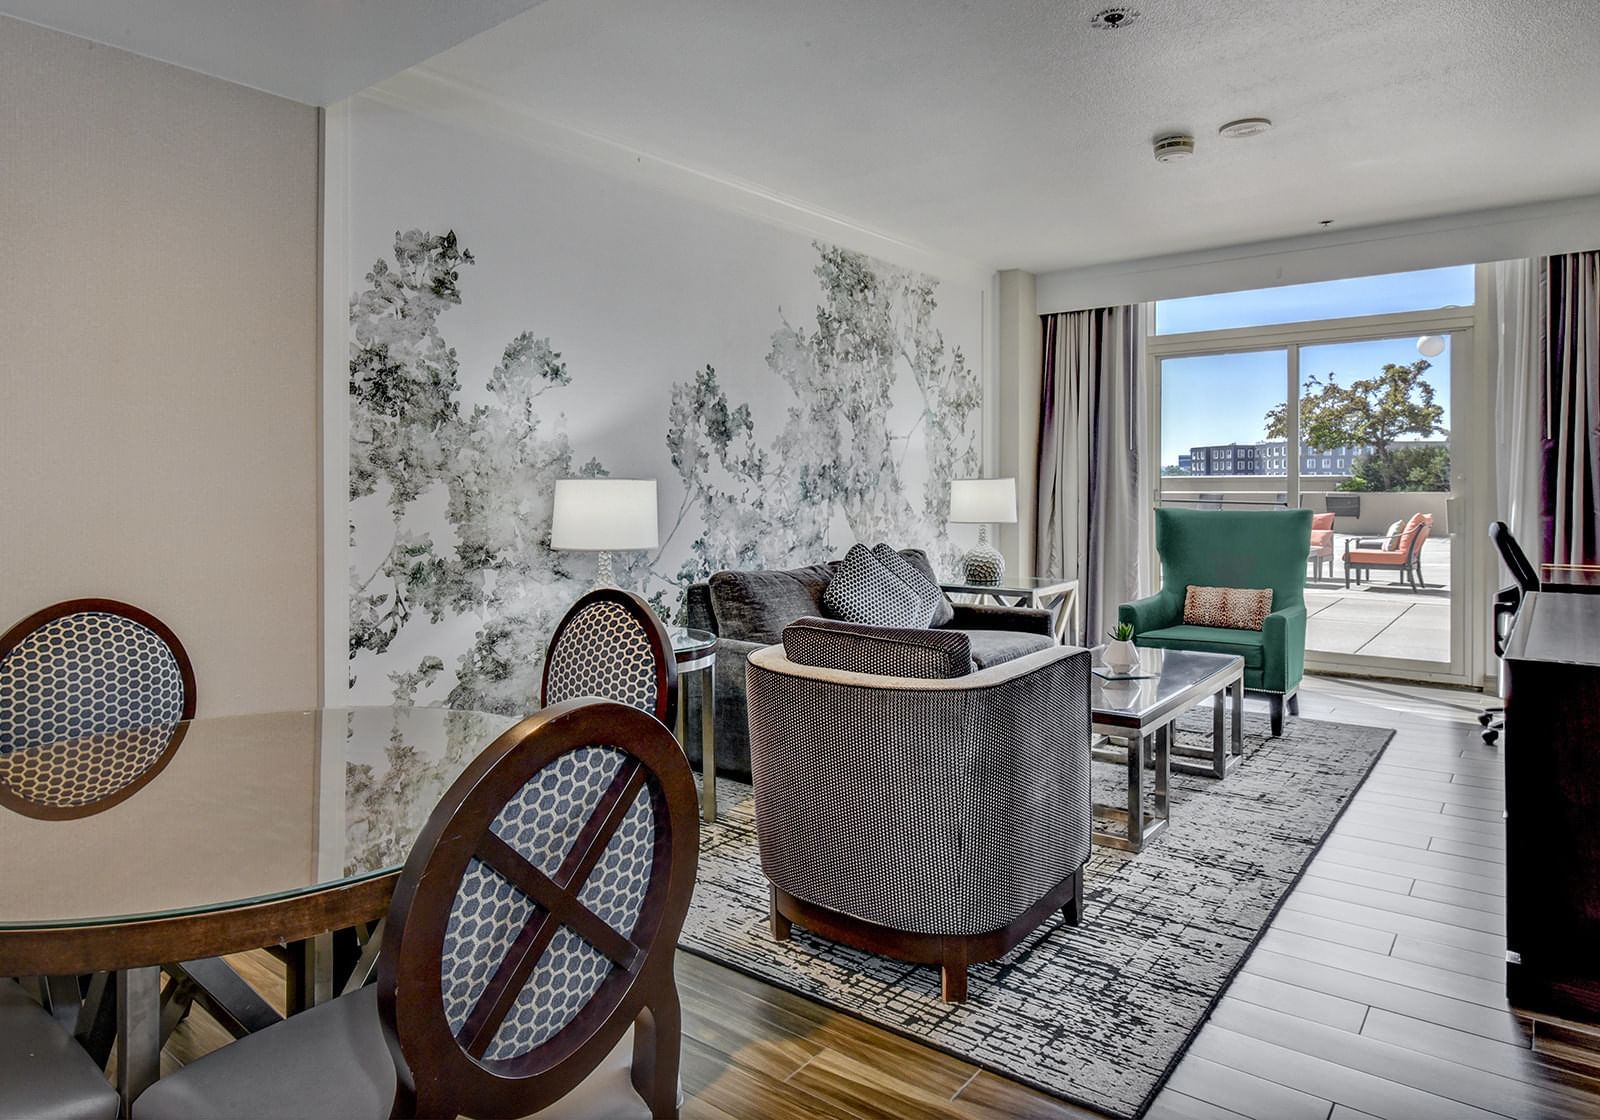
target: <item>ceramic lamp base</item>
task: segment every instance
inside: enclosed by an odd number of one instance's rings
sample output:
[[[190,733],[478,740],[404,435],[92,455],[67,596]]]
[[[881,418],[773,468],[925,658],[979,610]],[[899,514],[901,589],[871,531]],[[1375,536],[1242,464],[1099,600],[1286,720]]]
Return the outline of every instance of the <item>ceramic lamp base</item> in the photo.
[[[1005,574],[1005,562],[1002,554],[985,542],[981,542],[966,553],[961,560],[965,581],[972,584],[998,584]]]

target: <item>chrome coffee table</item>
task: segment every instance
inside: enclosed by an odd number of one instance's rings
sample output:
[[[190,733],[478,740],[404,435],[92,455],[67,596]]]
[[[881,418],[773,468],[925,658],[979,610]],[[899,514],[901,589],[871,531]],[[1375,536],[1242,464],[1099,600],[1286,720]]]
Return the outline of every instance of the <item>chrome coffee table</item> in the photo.
[[[1093,839],[1104,846],[1137,851],[1165,829],[1170,818],[1169,777],[1171,769],[1223,778],[1242,757],[1243,659],[1238,656],[1187,651],[1140,649],[1139,678],[1112,681],[1092,672],[1090,701],[1092,731],[1105,739],[1093,752],[1097,759],[1126,763],[1128,778],[1127,807],[1096,805],[1097,812],[1126,821],[1127,836],[1096,830]],[[1174,760],[1173,725],[1177,718],[1208,696],[1214,699],[1212,749],[1177,748]],[[1232,736],[1224,735],[1224,696],[1232,693]],[[1145,804],[1145,768],[1153,763],[1153,804]],[[1093,651],[1098,668],[1102,650]]]

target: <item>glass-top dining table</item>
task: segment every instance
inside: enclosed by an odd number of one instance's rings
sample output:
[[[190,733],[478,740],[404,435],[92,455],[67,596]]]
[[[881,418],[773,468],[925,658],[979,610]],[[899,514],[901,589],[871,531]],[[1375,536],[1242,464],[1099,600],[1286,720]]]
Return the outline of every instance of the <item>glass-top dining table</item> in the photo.
[[[518,717],[434,708],[352,708],[207,718],[0,753],[0,976],[45,977],[114,973],[119,1086],[128,1102],[159,1074],[160,966],[275,945],[304,945],[312,1002],[332,995],[331,932],[376,922],[384,917],[397,876],[437,801],[472,759],[518,721]]]

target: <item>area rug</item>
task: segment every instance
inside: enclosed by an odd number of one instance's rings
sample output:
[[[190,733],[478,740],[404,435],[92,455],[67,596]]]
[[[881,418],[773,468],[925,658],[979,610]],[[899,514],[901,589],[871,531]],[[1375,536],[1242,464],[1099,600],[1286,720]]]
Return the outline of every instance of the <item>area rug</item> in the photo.
[[[1141,1116],[1287,894],[1394,734],[1392,730],[1290,718],[1281,739],[1270,739],[1266,717],[1246,713],[1244,761],[1224,780],[1173,774],[1171,826],[1137,855],[1096,846],[1087,871],[1085,918],[1077,928],[1055,919],[1001,960],[970,968],[968,1001],[956,1006],[941,1002],[937,968],[909,965],[824,941],[796,925],[789,943],[773,942],[767,920],[767,883],[759,868],[750,786],[719,780],[719,821],[704,828],[698,883],[681,944],[690,951],[1068,1100],[1121,1118]],[[1096,763],[1096,802],[1125,805],[1125,768]],[[1209,745],[1210,708],[1193,711],[1180,723],[1180,743]]]

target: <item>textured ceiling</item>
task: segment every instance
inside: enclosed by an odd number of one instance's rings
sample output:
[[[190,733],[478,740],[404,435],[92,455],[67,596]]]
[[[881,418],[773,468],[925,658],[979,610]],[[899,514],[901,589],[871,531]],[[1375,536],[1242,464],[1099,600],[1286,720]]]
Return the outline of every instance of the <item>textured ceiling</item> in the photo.
[[[708,173],[745,180],[902,239],[992,266],[1046,270],[1312,233],[1325,218],[1344,228],[1595,192],[1600,181],[1600,0],[1136,0],[1138,23],[1115,31],[1090,30],[1095,0],[551,0],[429,61],[425,69],[497,96],[545,122],[587,132]],[[1160,165],[1151,158],[1151,137],[1174,129],[1194,132],[1199,154],[1184,163]],[[1215,132],[1227,120],[1258,114],[1274,119],[1276,128],[1253,141],[1223,141]]]
[[[0,13],[309,104],[327,105],[396,73],[532,7],[538,0],[131,0],[0,0]]]

